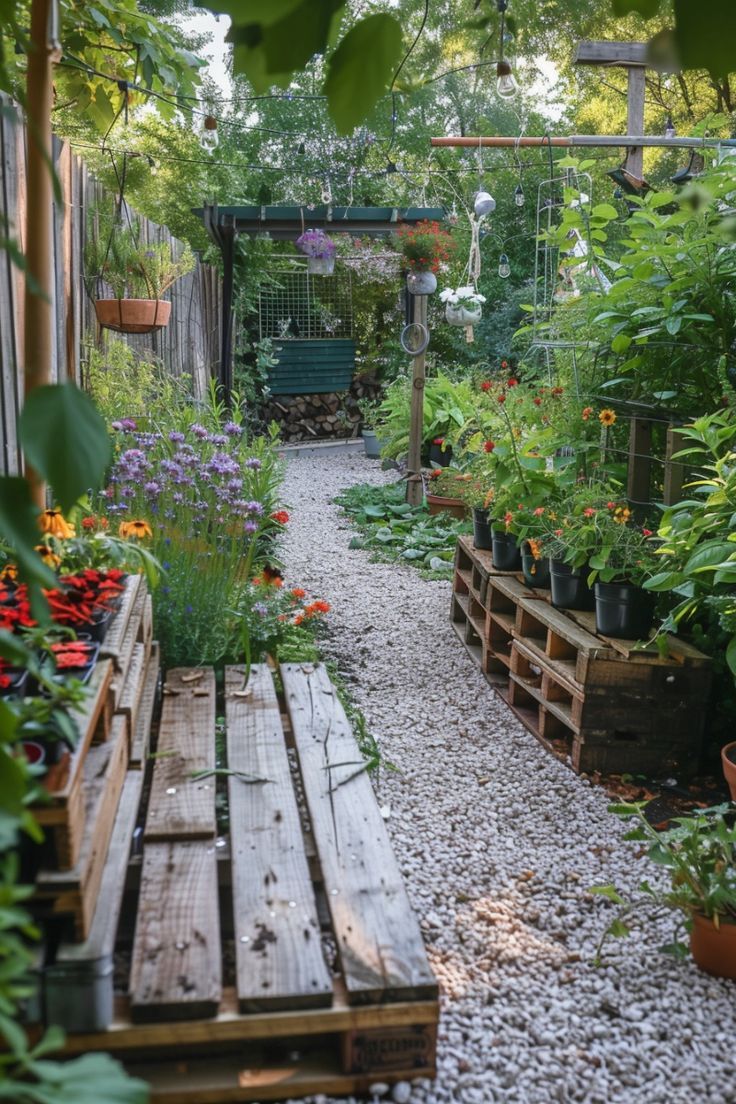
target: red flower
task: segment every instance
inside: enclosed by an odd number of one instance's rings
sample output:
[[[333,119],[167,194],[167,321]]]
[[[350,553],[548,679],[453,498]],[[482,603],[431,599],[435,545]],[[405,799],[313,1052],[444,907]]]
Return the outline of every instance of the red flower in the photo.
[[[533,403],[539,407],[542,403],[542,399],[538,397],[533,398]]]
[[[443,474],[444,469],[440,468],[435,468],[430,474],[430,480],[434,480],[438,478]]]
[[[497,396],[497,401],[501,404],[505,403],[506,399],[506,394],[502,393]]]
[[[615,509],[617,504],[612,501],[606,502],[606,506],[609,510],[614,509]]]
[[[297,587],[292,589],[291,594],[294,598],[298,600],[302,599],[306,596],[306,592],[303,588]]]
[[[442,446],[444,443],[444,438],[440,436],[441,437],[438,437],[434,438],[432,443],[437,446]]]
[[[11,685],[12,679],[9,675],[1,674],[0,677],[0,689],[6,689]]]
[[[496,447],[496,443],[492,440],[489,439],[484,442],[484,451],[487,453],[492,453]]]
[[[545,512],[545,508],[541,506],[536,508],[533,512],[535,516],[543,516]]]
[[[563,394],[563,388],[558,386],[551,389],[551,394],[556,397]]]
[[[592,507],[586,507],[583,511],[583,515],[587,517],[591,517],[596,514],[596,510]]]
[[[650,537],[653,535],[653,531],[647,528],[642,528],[642,534],[646,537]]]
[[[486,392],[490,391],[492,387],[491,381],[485,380],[480,383],[480,390]]]
[[[553,531],[557,537],[561,537],[563,534],[563,530],[561,529],[557,529]]]
[[[504,370],[505,369],[508,367],[508,363],[506,360],[502,360],[501,362],[501,366]]]
[[[514,378],[510,378],[507,382],[507,387],[511,388],[514,387],[518,386],[518,380]]]
[[[593,407],[588,406],[583,409],[581,416],[583,420],[587,421],[590,417],[594,411]]]
[[[282,509],[275,512],[270,515],[271,520],[276,521],[278,524],[285,525],[290,521],[290,517],[287,511]]]

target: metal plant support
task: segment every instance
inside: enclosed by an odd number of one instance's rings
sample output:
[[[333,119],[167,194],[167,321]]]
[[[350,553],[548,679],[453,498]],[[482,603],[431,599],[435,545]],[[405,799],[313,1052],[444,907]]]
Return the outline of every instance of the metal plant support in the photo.
[[[279,341],[348,339],[353,336],[352,280],[350,271],[342,271],[329,276],[311,276],[302,265],[274,273],[274,283],[261,289],[259,293],[259,317],[260,337]]]

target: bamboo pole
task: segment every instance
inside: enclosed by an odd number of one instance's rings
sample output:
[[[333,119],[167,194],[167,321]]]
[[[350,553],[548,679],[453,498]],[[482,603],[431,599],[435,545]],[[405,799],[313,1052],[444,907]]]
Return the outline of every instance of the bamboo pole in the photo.
[[[463,136],[439,136],[430,138],[430,142],[433,147],[484,148],[531,148],[618,147],[690,148],[696,147],[711,148],[723,147],[728,148],[736,148],[736,139],[727,139],[692,137],[679,137],[667,138],[663,136],[625,135],[618,136],[610,135],[530,136],[486,136],[473,137]]]
[[[28,138],[26,231],[25,238],[27,275],[25,286],[24,359],[24,393],[26,398],[34,389],[50,382],[53,344],[52,297],[53,293],[52,234],[52,144],[51,115],[53,104],[52,65],[58,47],[49,42],[49,32],[54,0],[32,0],[27,77],[26,110]],[[25,473],[35,504],[42,510],[45,506],[45,486],[36,473],[27,464]]]
[[[423,414],[426,360],[426,355],[423,353],[413,358],[410,428],[406,501],[412,505],[421,505],[423,498],[423,487],[421,473],[421,452],[423,440]],[[426,327],[428,300],[427,295],[415,295],[413,299],[413,322]]]

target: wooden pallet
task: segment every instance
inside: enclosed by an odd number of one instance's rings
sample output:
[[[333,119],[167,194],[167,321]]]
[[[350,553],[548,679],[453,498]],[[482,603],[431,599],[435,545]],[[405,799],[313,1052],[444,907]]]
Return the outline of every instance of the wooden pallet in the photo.
[[[211,670],[168,672],[139,870],[137,910],[128,997],[116,1000],[110,1028],[68,1035],[66,1054],[108,1050],[152,1084],[154,1101],[183,1104],[281,1100],[297,1095],[363,1091],[374,1081],[434,1075],[438,992],[369,779],[352,764],[361,758],[342,708],[322,666],[285,665],[281,670],[288,714],[284,715],[267,667],[256,667],[244,694],[242,668],[226,670],[228,787],[231,836],[229,855],[215,834],[215,779],[191,776],[214,765],[215,693]],[[112,1006],[112,979],[104,973],[120,911],[120,900],[101,898],[84,954],[102,964],[96,982],[108,986],[99,1008]],[[235,941],[234,986],[221,987],[222,939]],[[88,963],[69,944],[59,964],[61,979]],[[119,811],[110,852],[118,857],[126,850],[119,833],[132,832],[132,818],[122,827]],[[328,965],[322,952],[325,934],[335,943],[337,960]],[[132,778],[140,779],[141,771],[128,772],[121,807]]]
[[[593,613],[560,611],[544,600],[545,592],[528,588],[513,575],[489,571],[488,553],[471,551],[468,538],[459,538],[451,613],[452,625],[489,680],[522,721],[549,749],[564,758],[569,756],[576,771],[663,773],[692,773],[697,769],[704,721],[704,708],[711,679],[709,658],[675,636],[668,638],[669,655],[663,657],[654,646],[642,647],[633,642],[600,636],[596,631]],[[477,565],[469,570],[468,563],[477,557]]]
[[[45,831],[45,858],[48,866],[60,870],[71,870],[78,863],[85,825],[85,797],[83,783],[85,762],[93,741],[101,742],[108,738],[112,721],[112,663],[107,659],[96,664],[88,685],[90,693],[79,710],[72,714],[79,733],[79,739],[73,752],[66,752],[59,763],[50,768],[42,781],[48,797],[46,803],[33,807],[34,817]]]

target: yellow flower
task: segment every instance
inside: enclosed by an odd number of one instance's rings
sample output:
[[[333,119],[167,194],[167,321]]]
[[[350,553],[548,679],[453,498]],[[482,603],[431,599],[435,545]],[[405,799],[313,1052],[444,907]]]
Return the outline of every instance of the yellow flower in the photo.
[[[598,416],[602,425],[607,426],[611,426],[617,421],[617,417],[614,411],[610,408],[606,408],[601,410]]]
[[[618,507],[614,512],[614,522],[621,524],[626,524],[631,516],[631,510],[627,507]]]
[[[53,569],[59,567],[61,563],[61,557],[57,555],[46,544],[39,544],[34,548],[37,553],[46,564]]]
[[[10,563],[5,565],[5,566],[0,573],[0,580],[5,581],[11,580],[12,581],[16,579],[18,575],[18,571],[17,567],[14,563]]]
[[[121,522],[119,526],[119,535],[124,538],[128,539],[132,538],[141,539],[153,536],[152,529],[146,520],[138,519],[136,520]]]
[[[490,488],[484,498],[483,503],[484,508],[488,508],[488,507],[492,502],[494,498],[495,492],[494,488]]]
[[[75,536],[75,528],[65,521],[61,512],[59,509],[47,509],[40,514],[39,521],[39,525],[42,532],[47,533],[55,537],[63,539],[69,538]]]

